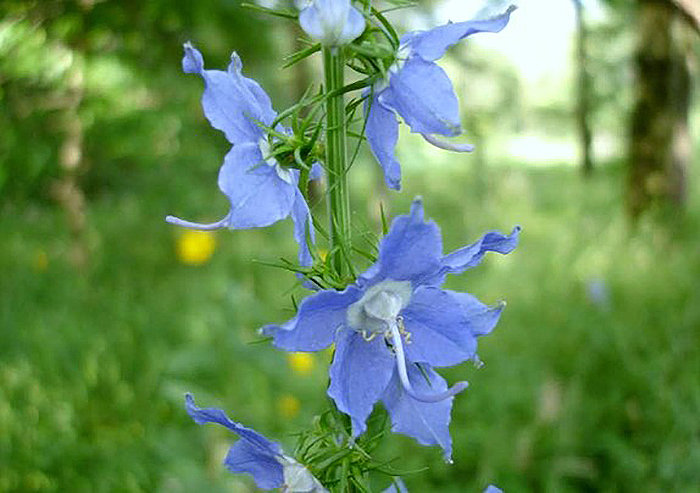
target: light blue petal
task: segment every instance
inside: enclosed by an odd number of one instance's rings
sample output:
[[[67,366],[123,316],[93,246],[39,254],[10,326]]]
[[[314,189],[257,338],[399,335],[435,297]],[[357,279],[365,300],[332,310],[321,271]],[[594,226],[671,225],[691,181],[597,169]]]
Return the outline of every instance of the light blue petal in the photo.
[[[346,311],[348,306],[360,299],[362,292],[354,286],[349,286],[343,292],[331,291],[321,291],[304,299],[299,306],[296,316],[281,326],[277,325],[268,325],[262,329],[262,334],[274,337],[274,345],[288,351],[317,351],[326,347],[332,343],[337,331],[346,324]]]
[[[470,332],[469,321],[458,299],[439,288],[435,287],[421,286],[413,293],[410,303],[401,313],[406,331],[410,334],[410,343],[405,344],[404,349],[409,362],[425,362],[437,367],[453,366],[473,357],[476,350],[476,337]]]
[[[227,195],[231,203],[231,208],[227,226],[232,229],[243,229],[266,226],[285,218],[291,213],[295,200],[297,188],[293,179],[294,175],[290,173],[291,184],[280,177],[276,168],[264,162],[259,146],[255,144],[247,143],[234,146],[227,155],[219,174],[219,186],[222,192]]]
[[[451,81],[443,69],[433,62],[428,62],[417,56],[410,56],[400,69],[389,77],[389,87],[379,94],[379,101],[386,106],[395,110],[409,126],[413,132],[424,134],[438,134],[448,136],[458,135],[461,131],[458,99],[454,92]]]
[[[440,59],[448,48],[462,39],[472,34],[480,32],[499,32],[507,25],[511,13],[515,10],[515,6],[510,6],[505,13],[490,19],[466,21],[457,23],[449,23],[427,31],[414,32],[408,33],[401,38],[401,45],[406,45],[411,48],[411,52],[428,61]]]
[[[214,423],[222,425],[235,433],[241,438],[257,449],[261,453],[266,453],[272,456],[281,455],[282,451],[279,444],[268,439],[255,431],[229,419],[227,415],[222,410],[214,408],[198,408],[195,403],[192,394],[186,393],[185,399],[186,410],[193,420],[198,424]]]
[[[382,106],[378,101],[377,94],[365,104],[369,106],[365,132],[371,150],[375,157],[383,168],[385,180],[388,187],[396,190],[400,190],[401,171],[399,162],[395,159],[394,151],[398,138],[398,122],[394,112]]]
[[[397,374],[394,375],[382,397],[382,402],[388,411],[392,421],[392,431],[410,436],[423,445],[439,445],[443,450],[447,461],[451,460],[452,442],[449,432],[450,415],[454,396],[441,401],[432,403],[426,403],[415,400],[404,391]],[[447,388],[446,381],[427,365],[422,365],[425,375],[413,364],[408,369],[409,380],[416,391],[427,394],[444,392]]]
[[[300,12],[299,21],[302,28],[310,37],[326,46],[338,46],[347,44],[361,35],[365,27],[365,21],[361,13],[351,5],[350,0],[315,0]]]
[[[358,285],[367,286],[385,279],[391,279],[396,281],[411,280],[414,286],[426,283],[432,283],[435,275],[439,274],[440,262],[442,258],[442,243],[440,229],[433,221],[424,222],[424,213],[421,199],[415,199],[412,204],[410,215],[402,215],[395,218],[386,236],[381,240],[379,248],[379,257],[377,262],[358,278]]]
[[[483,493],[503,493],[503,490],[493,485],[488,485],[486,489],[485,489]]]
[[[228,71],[229,75],[239,81],[249,92],[249,99],[254,102],[255,110],[250,116],[255,117],[258,121],[270,126],[277,116],[277,114],[272,107],[271,99],[261,86],[255,80],[242,76],[242,62],[237,53],[233,52],[231,56],[231,60],[228,67]],[[281,132],[283,129],[278,128]]]
[[[202,104],[206,117],[214,127],[224,132],[228,140],[233,144],[245,142],[257,142],[263,135],[263,130],[256,124],[255,120],[270,125],[275,116],[268,97],[255,81],[243,77],[240,71],[241,67],[239,58],[234,54],[228,71],[210,70],[204,70],[202,56],[190,43],[186,43],[184,47],[183,70],[188,73],[197,73],[204,79],[205,89],[202,98]]]
[[[284,469],[282,464],[272,455],[262,453],[255,447],[248,442],[240,440],[230,448],[224,461],[226,468],[230,471],[236,473],[247,473],[251,475],[258,487],[264,490],[269,490],[283,487],[284,483]]]
[[[292,217],[294,224],[294,235],[295,239],[299,245],[299,252],[298,257],[300,265],[305,266],[312,266],[313,260],[306,239],[308,230],[309,240],[312,244],[315,242],[315,234],[312,222],[312,217],[306,201],[298,188],[296,188],[296,194],[294,204],[292,210]]]
[[[343,330],[338,334],[334,358],[329,370],[331,381],[327,393],[334,401],[339,410],[350,416],[352,422],[353,436],[358,436],[366,430],[366,420],[371,413],[374,405],[384,392],[394,370],[395,366],[395,359],[387,347],[382,337],[377,337],[371,341],[364,340],[360,334],[350,330]]]
[[[312,164],[309,175],[309,180],[314,181],[319,180],[323,177],[324,171],[322,164],[317,161]]]
[[[468,332],[474,336],[481,336],[489,334],[496,325],[505,306],[503,302],[495,306],[491,307],[484,304],[471,294],[446,290],[444,291],[453,297],[460,305],[463,312],[467,319]]]
[[[479,264],[485,253],[492,251],[504,254],[510,253],[517,245],[519,233],[521,228],[517,225],[509,235],[504,235],[498,232],[490,232],[486,234],[479,240],[472,244],[456,250],[442,258],[442,271],[448,273],[460,273]]]

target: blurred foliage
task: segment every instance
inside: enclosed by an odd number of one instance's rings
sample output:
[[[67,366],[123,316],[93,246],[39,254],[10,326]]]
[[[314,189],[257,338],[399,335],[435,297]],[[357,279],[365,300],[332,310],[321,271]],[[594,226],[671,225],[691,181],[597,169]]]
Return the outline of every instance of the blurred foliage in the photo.
[[[66,113],[77,96],[80,100],[78,111],[85,135],[81,167],[83,187],[93,193],[130,184],[130,175],[139,168],[172,158],[179,150],[179,133],[193,129],[182,118],[183,108],[194,108],[199,96],[193,84],[173,83],[173,74],[180,63],[183,42],[191,40],[202,45],[206,57],[223,67],[233,47],[247,60],[261,59],[270,53],[269,20],[241,8],[239,2],[224,0],[197,2],[170,0],[148,1],[37,0],[33,1],[5,1],[0,4],[0,133],[0,200],[47,199],[51,182],[59,173],[59,147],[66,132]]]

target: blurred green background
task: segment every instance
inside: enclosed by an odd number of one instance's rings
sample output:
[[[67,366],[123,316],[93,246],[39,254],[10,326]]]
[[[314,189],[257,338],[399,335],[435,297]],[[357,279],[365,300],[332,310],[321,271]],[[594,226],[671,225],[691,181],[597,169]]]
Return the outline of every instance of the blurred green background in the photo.
[[[0,2],[0,478],[0,491],[254,491],[250,478],[228,474],[220,463],[233,439],[225,430],[194,425],[183,410],[183,392],[194,391],[199,405],[222,407],[238,420],[293,449],[295,437],[323,409],[328,353],[289,356],[257,341],[256,328],[291,316],[291,295],[304,295],[291,274],[253,262],[296,257],[289,220],[261,230],[192,234],[167,225],[162,218],[170,213],[201,221],[220,218],[229,206],[216,187],[216,175],[229,144],[205,121],[200,106],[201,80],[180,73],[181,44],[189,39],[203,51],[208,68],[224,68],[233,49],[242,56],[245,72],[269,90],[277,110],[285,109],[318,74],[318,59],[284,70],[278,68],[301,34],[295,25],[240,8],[238,0],[36,0]],[[508,491],[695,491],[700,483],[700,222],[700,110],[690,95],[698,89],[698,18],[691,2],[524,0],[504,33],[473,38],[451,51],[441,63],[452,76],[460,96],[467,139],[479,146],[471,156],[439,152],[405,131],[397,153],[404,166],[403,193],[386,191],[376,164],[365,150],[351,172],[353,208],[358,229],[379,233],[379,202],[392,215],[406,213],[413,196],[423,195],[428,214],[442,226],[446,250],[474,240],[486,230],[523,226],[520,246],[512,255],[488,257],[480,267],[448,281],[449,288],[470,291],[488,304],[507,299],[508,306],[495,333],[479,342],[483,368],[466,365],[443,372],[451,382],[467,378],[471,388],[456,400],[452,420],[455,465],[444,465],[439,449],[421,447],[409,438],[393,435],[378,453],[410,473],[404,476],[410,491],[480,491],[491,482]],[[484,4],[426,3],[391,15],[405,30],[502,10],[504,1]],[[657,69],[645,72],[645,38],[653,26]]]

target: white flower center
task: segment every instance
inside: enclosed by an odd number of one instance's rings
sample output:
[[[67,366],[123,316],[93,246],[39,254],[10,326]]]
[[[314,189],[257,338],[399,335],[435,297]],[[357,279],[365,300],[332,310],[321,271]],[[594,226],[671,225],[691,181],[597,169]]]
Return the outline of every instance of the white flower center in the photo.
[[[347,315],[348,324],[355,330],[363,334],[371,335],[389,331],[392,324],[395,324],[400,311],[408,305],[412,294],[411,281],[401,281],[385,280],[368,289],[359,301],[354,303],[348,308]]]
[[[275,169],[278,177],[292,186],[293,182],[291,171],[281,166],[277,160],[272,156],[270,146],[268,141],[265,137],[261,137],[258,142],[259,147],[263,157],[265,164]]]
[[[283,466],[283,470],[284,484],[281,491],[288,493],[322,493],[327,491],[309,471],[301,464],[296,461],[293,458],[283,455],[277,458],[278,462]]]

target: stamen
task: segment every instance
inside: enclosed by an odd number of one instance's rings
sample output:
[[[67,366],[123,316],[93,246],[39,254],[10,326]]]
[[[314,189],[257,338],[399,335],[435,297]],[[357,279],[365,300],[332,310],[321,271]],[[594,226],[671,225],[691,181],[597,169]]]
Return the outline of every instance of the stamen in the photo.
[[[369,342],[373,340],[378,334],[377,332],[369,332],[365,330],[361,330],[360,333],[363,339],[367,342]]]
[[[219,229],[228,226],[228,222],[230,214],[227,214],[224,218],[219,221],[213,223],[205,224],[192,222],[181,219],[170,215],[166,216],[166,222],[176,225],[193,229],[208,231]]]
[[[468,383],[465,381],[459,382],[445,391],[436,394],[428,395],[419,393],[414,390],[411,385],[408,377],[405,358],[401,336],[397,323],[391,323],[390,326],[394,351],[396,356],[397,368],[402,385],[407,393],[416,400],[428,403],[433,403],[441,401],[459,393],[467,387]]]
[[[440,139],[438,139],[435,135],[423,133],[421,134],[426,141],[435,146],[442,149],[450,151],[459,152],[471,152],[474,150],[474,146],[469,144],[460,144],[454,143]]]

